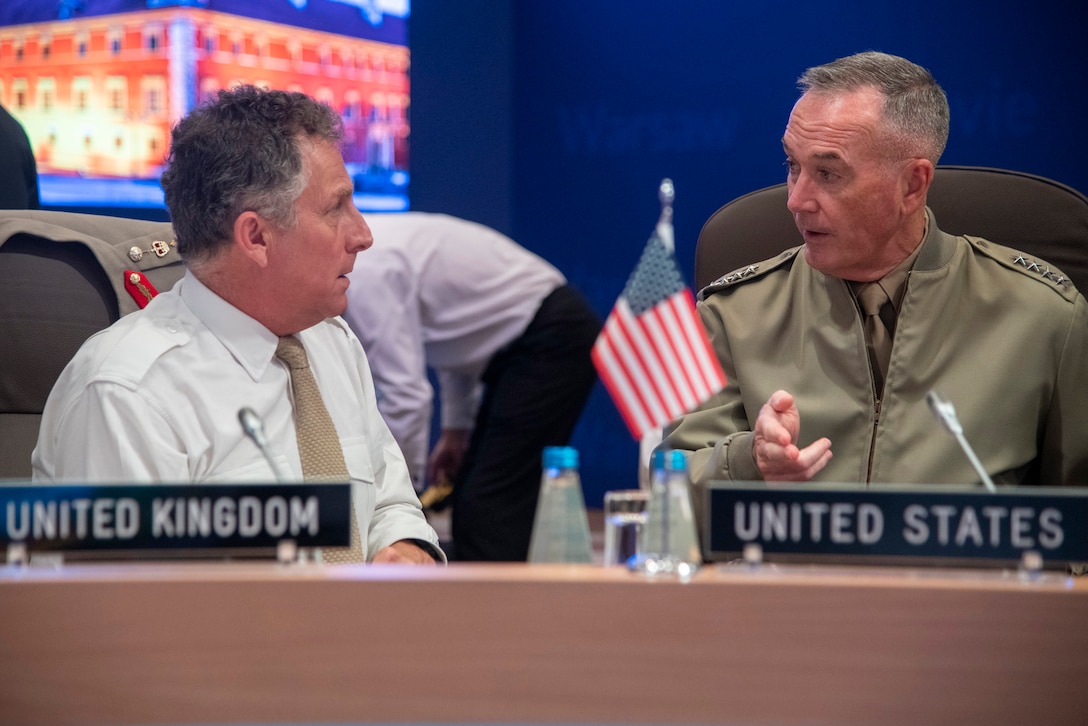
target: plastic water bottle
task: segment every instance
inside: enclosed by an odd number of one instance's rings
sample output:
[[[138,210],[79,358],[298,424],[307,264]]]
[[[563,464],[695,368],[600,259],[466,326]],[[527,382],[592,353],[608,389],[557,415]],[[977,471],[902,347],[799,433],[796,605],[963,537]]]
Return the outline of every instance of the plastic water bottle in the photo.
[[[642,555],[632,560],[629,566],[632,570],[651,575],[675,576],[685,579],[694,574],[701,565],[701,556],[694,519],[690,493],[690,483],[685,454],[681,451],[659,451],[654,452],[652,460],[652,480],[647,522],[641,542]]]
[[[528,557],[529,563],[591,563],[592,557],[588,521],[578,468],[578,451],[570,447],[546,447],[543,453],[543,469],[540,493],[535,516]]]

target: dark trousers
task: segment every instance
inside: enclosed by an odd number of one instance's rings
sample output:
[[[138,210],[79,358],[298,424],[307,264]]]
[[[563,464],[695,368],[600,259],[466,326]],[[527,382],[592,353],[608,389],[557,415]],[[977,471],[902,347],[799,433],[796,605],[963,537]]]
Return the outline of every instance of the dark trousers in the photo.
[[[567,445],[597,376],[589,355],[602,322],[583,296],[570,286],[558,288],[546,298],[523,335],[499,351],[490,362],[483,376],[484,394],[466,455],[454,483],[452,516],[453,560],[522,561],[526,560],[540,485],[542,452],[545,446]]]

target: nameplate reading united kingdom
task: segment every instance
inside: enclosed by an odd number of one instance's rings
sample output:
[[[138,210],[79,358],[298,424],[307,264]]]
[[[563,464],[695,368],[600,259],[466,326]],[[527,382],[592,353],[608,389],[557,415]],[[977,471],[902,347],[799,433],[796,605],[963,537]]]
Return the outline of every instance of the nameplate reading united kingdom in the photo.
[[[23,543],[32,551],[188,550],[274,547],[287,538],[302,547],[347,546],[350,538],[350,484],[294,484],[196,485],[27,485],[0,486],[0,544]]]
[[[1088,562],[1088,495],[1080,490],[1031,487],[1007,487],[991,493],[981,487],[949,486],[881,486],[744,484],[712,483],[705,492],[704,552],[713,561],[735,558],[750,544],[759,544],[765,554],[789,555],[789,559],[832,559],[871,558],[902,562],[924,559],[1019,561],[1026,552],[1038,553],[1046,563]]]

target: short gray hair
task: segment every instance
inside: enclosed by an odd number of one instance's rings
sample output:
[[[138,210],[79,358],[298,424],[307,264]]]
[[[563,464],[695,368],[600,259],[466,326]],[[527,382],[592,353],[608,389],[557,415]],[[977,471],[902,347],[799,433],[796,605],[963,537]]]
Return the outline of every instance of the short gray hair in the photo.
[[[875,88],[884,96],[883,117],[894,137],[888,152],[894,156],[926,158],[936,165],[945,148],[949,133],[949,107],[946,95],[928,70],[904,58],[880,52],[870,51],[849,56],[806,70],[797,82],[802,92],[850,92],[865,88]]]
[[[246,85],[220,92],[214,101],[196,108],[173,128],[168,166],[160,179],[181,255],[190,266],[206,263],[231,243],[234,222],[244,211],[255,211],[282,229],[292,229],[296,222],[294,204],[306,186],[300,145],[309,139],[339,144],[342,134],[341,118],[334,110],[301,93],[270,90]]]

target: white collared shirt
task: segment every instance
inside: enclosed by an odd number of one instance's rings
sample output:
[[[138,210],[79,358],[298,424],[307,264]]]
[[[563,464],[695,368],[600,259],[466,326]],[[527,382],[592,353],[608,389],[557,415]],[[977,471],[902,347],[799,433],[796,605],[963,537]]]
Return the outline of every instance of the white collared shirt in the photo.
[[[248,406],[261,418],[278,468],[289,478],[302,481],[287,367],[274,357],[278,338],[262,324],[221,299],[189,272],[173,289],[156,297],[145,309],[126,316],[87,341],[59,377],[47,401],[33,458],[33,478],[39,482],[163,483],[274,482],[276,474],[240,426],[237,411]],[[437,537],[423,516],[399,449],[377,410],[373,385],[364,351],[344,321],[333,317],[299,333],[341,442],[353,488],[353,499],[367,557],[399,539],[420,539],[437,546]]]
[[[480,378],[492,356],[523,333],[548,295],[567,281],[555,267],[491,228],[448,215],[423,213],[368,214],[366,218],[374,236],[374,246],[358,255],[347,294],[349,303],[344,317],[363,343],[378,389],[380,410],[403,450],[414,480],[421,484],[428,452],[433,392],[427,377],[427,367],[434,368],[440,388],[442,428],[472,429],[480,401]]]

